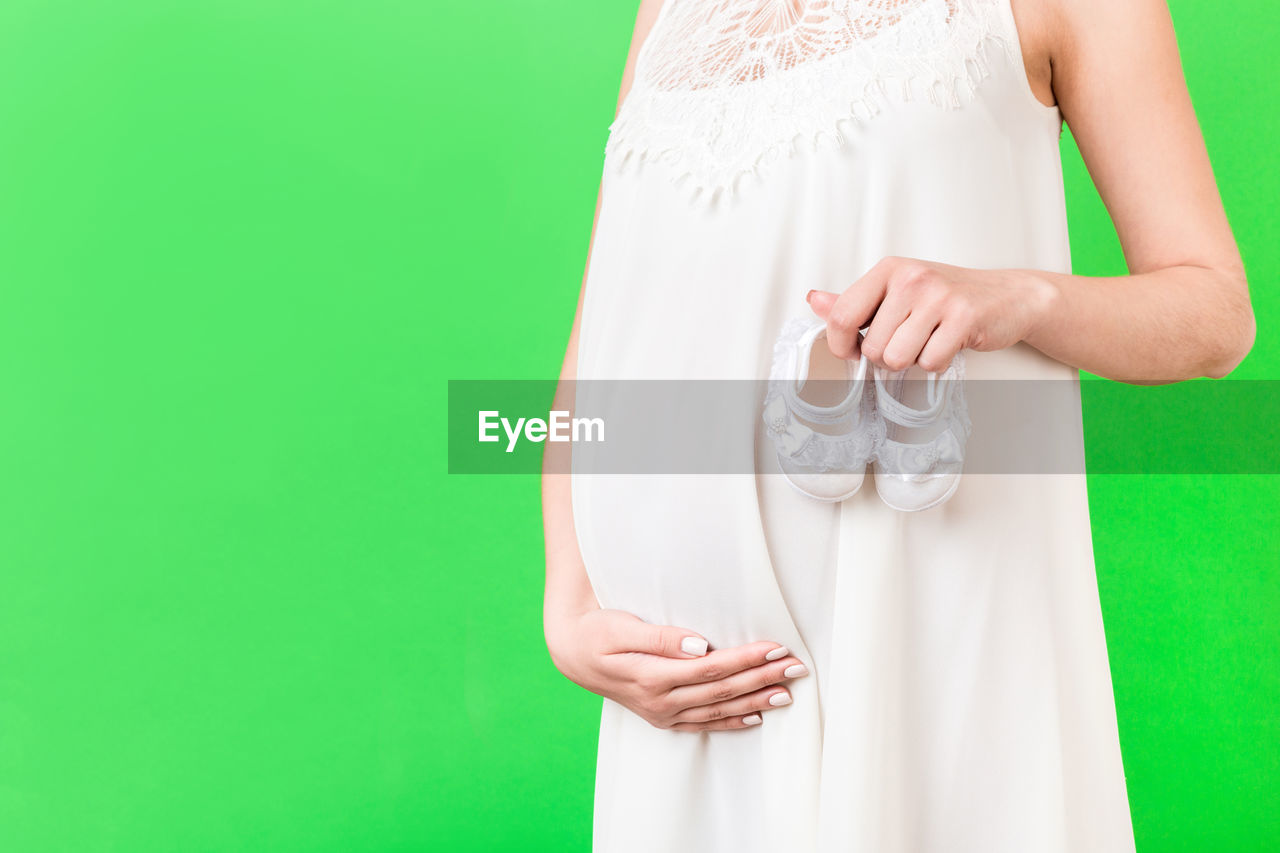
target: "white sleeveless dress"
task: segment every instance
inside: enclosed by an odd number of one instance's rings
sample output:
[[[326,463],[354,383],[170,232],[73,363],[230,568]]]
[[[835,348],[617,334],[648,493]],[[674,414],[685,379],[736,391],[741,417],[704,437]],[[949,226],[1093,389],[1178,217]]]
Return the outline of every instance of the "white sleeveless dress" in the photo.
[[[594,833],[595,853],[903,851],[1128,851],[1134,847],[1093,558],[1084,474],[966,474],[957,495],[941,507],[909,515],[884,506],[871,482],[844,503],[823,504],[796,493],[778,476],[756,412],[743,412],[743,436],[755,443],[758,475],[608,476],[574,470],[573,507],[580,548],[600,605],[701,632],[716,648],[763,640],[781,642],[809,666],[812,674],[789,682],[794,704],[766,712],[756,728],[696,734],[659,729],[605,699],[598,753]],[[765,379],[782,323],[804,311],[809,288],[842,291],[884,256],[912,257],[971,267],[1071,271],[1059,150],[1060,112],[1039,102],[1029,88],[1009,0],[666,0],[637,60],[635,82],[610,129],[599,218],[585,291],[577,367],[579,379]],[[1083,459],[1077,371],[1021,344],[1000,352],[965,352],[969,379],[1054,379],[1071,384],[1073,407],[1035,441]]]

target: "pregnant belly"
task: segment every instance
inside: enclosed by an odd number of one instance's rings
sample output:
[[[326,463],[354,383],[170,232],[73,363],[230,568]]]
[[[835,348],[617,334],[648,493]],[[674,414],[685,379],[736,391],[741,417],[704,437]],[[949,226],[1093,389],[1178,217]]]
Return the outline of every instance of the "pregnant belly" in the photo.
[[[786,612],[779,612],[780,601],[762,531],[754,476],[748,475],[660,476],[581,475],[573,479],[575,525],[587,571],[602,607],[624,610],[654,624],[676,625],[698,631],[716,648],[769,638]]]

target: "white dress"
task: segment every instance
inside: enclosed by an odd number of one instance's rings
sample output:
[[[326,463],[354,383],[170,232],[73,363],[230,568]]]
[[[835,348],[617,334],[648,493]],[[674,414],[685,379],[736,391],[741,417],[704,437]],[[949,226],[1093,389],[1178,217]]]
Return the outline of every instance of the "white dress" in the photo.
[[[742,429],[760,465],[758,475],[608,476],[574,467],[572,507],[581,551],[600,605],[698,631],[716,648],[763,640],[781,642],[809,666],[812,674],[789,682],[794,704],[765,712],[762,726],[699,734],[660,729],[605,699],[598,752],[594,833],[595,853],[903,851],[1123,851],[1134,847],[1094,565],[1084,474],[969,474],[948,504],[910,515],[887,508],[870,483],[844,503],[821,504],[796,493],[778,476],[756,412],[743,412]],[[1030,91],[1008,0],[667,0],[637,59],[635,83],[610,129],[599,218],[585,291],[577,368],[579,379],[765,379],[774,341],[786,319],[803,312],[809,288],[842,291],[883,256],[921,258],[976,268],[1071,269],[1058,141],[1062,116]],[[1056,379],[1071,384],[1074,406],[1037,440],[1059,453],[1083,455],[1077,371],[1023,344],[998,352],[965,352],[969,379]]]

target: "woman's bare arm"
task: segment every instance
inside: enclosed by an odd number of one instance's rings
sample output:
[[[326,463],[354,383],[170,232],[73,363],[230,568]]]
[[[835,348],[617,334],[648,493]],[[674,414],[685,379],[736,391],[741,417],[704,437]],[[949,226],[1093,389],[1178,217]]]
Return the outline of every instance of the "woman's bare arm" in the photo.
[[[1124,379],[1167,380],[1228,374],[1252,347],[1255,326],[1244,269],[1224,209],[1184,79],[1172,23],[1164,0],[1053,0],[1052,87],[1092,177],[1116,227],[1131,275],[1111,278],[1049,275],[1062,295],[1057,308],[1027,340],[1047,354],[1090,371]]]
[[[1133,383],[1167,382],[1204,376],[1221,377],[1233,370],[1253,346],[1255,326],[1245,273],[1223,206],[1185,83],[1170,17],[1164,0],[1014,0],[1033,91],[1042,100],[1052,90],[1116,228],[1131,274],[1099,278],[1034,270],[972,270],[911,259],[889,258],[840,295],[817,292],[809,302],[829,323],[832,350],[847,358],[858,354],[857,330],[872,321],[863,349],[870,358],[896,370],[914,363],[932,371],[944,366],[959,349],[998,350],[1023,340],[1058,360],[1103,376]],[[875,316],[882,302],[894,308]],[[902,323],[901,318],[914,313],[915,323]]]

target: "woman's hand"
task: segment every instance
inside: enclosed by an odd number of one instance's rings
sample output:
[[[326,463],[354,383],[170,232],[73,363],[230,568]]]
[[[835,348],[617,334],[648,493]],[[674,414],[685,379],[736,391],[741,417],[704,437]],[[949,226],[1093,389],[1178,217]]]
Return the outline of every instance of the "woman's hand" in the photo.
[[[547,628],[548,649],[558,670],[570,680],[592,692],[617,702],[659,728],[693,732],[747,728],[762,723],[762,712],[791,703],[791,695],[781,682],[808,674],[808,669],[783,646],[767,641],[708,652],[706,640],[695,632],[674,626],[654,626],[623,610],[593,609],[580,614],[565,616]]]
[[[841,358],[857,358],[861,351],[870,361],[895,371],[918,365],[927,371],[942,371],[962,348],[988,351],[1003,349],[1024,339],[1049,317],[1057,302],[1058,290],[1048,280],[1023,270],[979,270],[907,258],[888,257],[882,260],[841,294],[811,290],[808,299],[813,310],[828,323],[828,344],[833,354]],[[869,328],[859,350],[858,331],[869,324]]]

